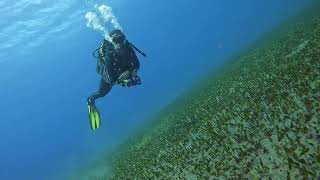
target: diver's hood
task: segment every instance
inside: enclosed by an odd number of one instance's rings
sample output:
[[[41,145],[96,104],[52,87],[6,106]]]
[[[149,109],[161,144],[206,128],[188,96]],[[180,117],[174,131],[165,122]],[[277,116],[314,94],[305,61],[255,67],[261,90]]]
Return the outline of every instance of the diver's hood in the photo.
[[[121,31],[122,30],[116,29],[114,30],[110,32],[109,31],[109,35],[110,37],[114,35],[119,35],[124,36],[123,32]]]
[[[113,42],[117,44],[118,43],[119,43],[123,42],[126,38],[122,31],[118,29],[114,29],[116,30],[111,31],[109,34],[110,37]]]

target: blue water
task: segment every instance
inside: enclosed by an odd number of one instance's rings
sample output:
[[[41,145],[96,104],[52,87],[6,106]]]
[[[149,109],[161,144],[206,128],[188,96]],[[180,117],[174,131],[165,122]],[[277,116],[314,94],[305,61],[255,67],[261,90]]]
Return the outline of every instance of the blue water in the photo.
[[[271,0],[267,1],[245,0],[240,1],[228,0],[208,0],[196,1],[192,0],[158,1],[142,0],[138,1],[124,0],[96,1],[96,3],[110,5],[130,41],[150,55],[145,59],[140,56],[141,64],[140,75],[144,84],[136,88],[115,87],[108,96],[97,102],[103,119],[102,127],[96,131],[90,131],[85,100],[98,87],[99,77],[95,72],[95,62],[91,55],[93,50],[97,48],[102,39],[101,34],[87,27],[84,15],[94,7],[88,1],[68,0],[18,0],[14,1],[2,0],[0,4],[0,115],[0,180],[28,179],[33,180],[58,179],[97,158],[97,154],[111,150],[128,137],[135,129],[143,124],[153,114],[157,112],[177,96],[189,89],[201,77],[212,69],[217,67],[228,57],[244,48],[263,34],[298,12],[312,1],[304,0]]]

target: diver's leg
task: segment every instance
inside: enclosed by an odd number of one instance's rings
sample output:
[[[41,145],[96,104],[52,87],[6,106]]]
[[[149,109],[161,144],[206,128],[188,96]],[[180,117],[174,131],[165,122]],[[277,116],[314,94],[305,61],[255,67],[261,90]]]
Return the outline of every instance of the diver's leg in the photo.
[[[102,78],[101,78],[99,90],[91,95],[92,96],[89,96],[87,100],[88,104],[93,105],[95,105],[95,100],[99,98],[103,97],[107,94],[109,93],[112,88],[111,84],[107,82]]]

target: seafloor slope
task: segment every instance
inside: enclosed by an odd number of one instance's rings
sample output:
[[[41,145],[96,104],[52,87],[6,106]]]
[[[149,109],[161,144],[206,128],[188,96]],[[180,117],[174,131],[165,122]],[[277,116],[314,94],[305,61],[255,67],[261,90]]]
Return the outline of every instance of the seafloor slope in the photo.
[[[320,8],[313,8],[294,18],[287,24],[271,34],[267,35],[267,39],[261,41],[241,55],[236,57],[219,75],[215,74],[200,88],[186,97],[184,103],[176,104],[174,110],[160,116],[157,123],[126,145],[126,150],[116,153],[112,159],[113,169],[111,179],[207,179],[226,178],[230,179],[247,178],[265,178],[269,177],[273,179],[298,178],[316,179],[320,177],[320,37]]]

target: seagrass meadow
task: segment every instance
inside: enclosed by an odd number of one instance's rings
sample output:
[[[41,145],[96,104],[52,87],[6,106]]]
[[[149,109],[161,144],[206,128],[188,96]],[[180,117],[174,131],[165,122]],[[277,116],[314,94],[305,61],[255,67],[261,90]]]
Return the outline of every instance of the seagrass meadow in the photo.
[[[268,179],[315,179],[320,178],[320,8],[319,3],[297,16],[293,17],[279,28],[269,33],[261,40],[252,45],[239,55],[235,56],[218,71],[210,75],[194,89],[170,105],[137,135],[122,146],[114,153],[105,158],[108,164],[112,164],[112,169],[105,173],[87,175],[88,179],[235,179]]]

